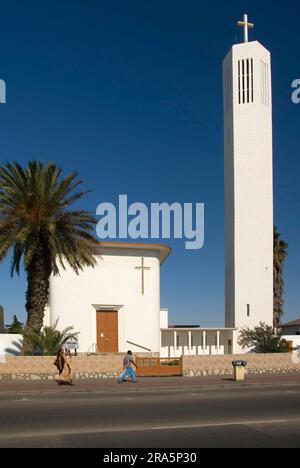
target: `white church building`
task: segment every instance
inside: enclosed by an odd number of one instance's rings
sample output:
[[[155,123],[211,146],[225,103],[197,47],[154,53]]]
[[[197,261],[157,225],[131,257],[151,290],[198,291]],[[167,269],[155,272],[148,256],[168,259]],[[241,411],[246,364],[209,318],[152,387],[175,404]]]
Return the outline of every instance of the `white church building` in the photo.
[[[113,242],[100,242],[97,254],[97,264],[95,268],[87,268],[77,276],[70,268],[51,280],[49,304],[45,323],[53,324],[59,319],[59,329],[72,325],[79,334],[79,352],[124,352],[129,349],[141,353],[158,353],[163,357],[175,357],[183,355],[235,354],[242,352],[237,343],[239,330],[244,327],[252,328],[262,321],[272,326],[273,320],[273,205],[271,62],[270,53],[258,42],[248,42],[248,28],[253,26],[245,14],[244,21],[238,24],[244,28],[244,43],[233,46],[224,61],[223,68],[224,98],[225,198],[226,238],[226,308],[224,328],[205,329],[186,326],[170,327],[167,309],[161,309],[160,296],[160,268],[171,253],[171,249],[165,245]]]
[[[124,352],[129,349],[139,353],[155,353],[165,357],[179,357],[183,355],[198,354],[202,355],[232,353],[233,329],[205,329],[190,327],[169,327],[168,310],[160,307],[160,268],[171,253],[171,249],[165,245],[113,242],[100,242],[97,254],[97,265],[93,268],[87,268],[77,276],[69,267],[58,276],[51,277],[49,307],[46,313],[45,324],[53,324],[57,321],[60,329],[73,325],[75,331],[80,333],[78,337],[79,352],[87,353],[91,352],[110,353]]]
[[[161,322],[166,321],[166,311],[160,311],[160,267],[171,253],[171,249],[162,245],[140,244],[116,242],[101,242],[96,256],[98,264],[93,268],[87,268],[77,276],[70,268],[59,275],[51,278],[49,303],[50,323],[52,324],[59,320],[59,329],[70,325],[74,326],[74,330],[79,332],[79,352],[91,352],[95,351],[107,353],[124,352],[129,349],[138,352],[160,353],[160,332]]]

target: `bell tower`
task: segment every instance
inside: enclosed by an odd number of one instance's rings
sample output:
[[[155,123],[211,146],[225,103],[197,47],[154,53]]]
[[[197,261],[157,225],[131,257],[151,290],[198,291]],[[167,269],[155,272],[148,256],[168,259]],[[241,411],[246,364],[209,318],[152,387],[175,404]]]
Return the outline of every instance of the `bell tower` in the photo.
[[[249,42],[248,33],[254,26],[245,14],[244,21],[237,23],[244,28],[244,42],[233,46],[223,62],[224,122],[225,195],[226,243],[226,326],[239,328],[246,327],[252,328],[262,322],[273,325],[273,178],[272,117],[271,66],[270,52],[257,41]]]

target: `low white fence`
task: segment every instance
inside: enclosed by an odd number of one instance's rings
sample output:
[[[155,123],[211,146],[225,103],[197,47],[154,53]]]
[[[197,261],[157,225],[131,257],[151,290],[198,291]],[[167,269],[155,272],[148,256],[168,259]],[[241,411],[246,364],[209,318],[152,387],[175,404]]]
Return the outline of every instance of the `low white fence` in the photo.
[[[0,359],[7,355],[10,356],[17,356],[21,354],[21,350],[22,342],[23,338],[22,335],[12,334],[0,334]]]

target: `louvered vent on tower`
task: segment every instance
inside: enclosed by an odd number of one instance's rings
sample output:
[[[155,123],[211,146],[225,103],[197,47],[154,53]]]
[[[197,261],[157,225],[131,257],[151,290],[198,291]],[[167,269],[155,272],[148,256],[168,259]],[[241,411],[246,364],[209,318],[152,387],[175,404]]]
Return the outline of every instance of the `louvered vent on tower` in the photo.
[[[238,100],[239,104],[246,104],[254,102],[254,86],[253,63],[253,59],[238,60]]]

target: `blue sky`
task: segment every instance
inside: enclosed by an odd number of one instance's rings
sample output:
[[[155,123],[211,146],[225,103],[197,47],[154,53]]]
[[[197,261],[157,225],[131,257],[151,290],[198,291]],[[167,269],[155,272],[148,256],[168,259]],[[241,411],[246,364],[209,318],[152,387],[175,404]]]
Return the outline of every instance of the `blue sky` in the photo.
[[[77,170],[85,181],[85,186],[94,190],[85,200],[82,206],[93,211],[101,201],[116,202],[119,194],[127,194],[130,202],[203,202],[206,206],[205,247],[197,252],[184,250],[184,241],[171,241],[174,252],[162,269],[161,306],[170,307],[171,322],[215,326],[224,324],[224,204],[222,111],[222,61],[232,44],[242,40],[242,31],[235,26],[246,11],[257,26],[251,33],[251,38],[258,40],[271,50],[273,63],[275,223],[290,245],[285,277],[286,285],[285,320],[299,317],[300,283],[300,234],[299,211],[300,191],[299,130],[300,106],[291,102],[291,82],[300,76],[299,22],[298,2],[248,1],[239,0],[207,2],[197,0],[109,1],[89,0],[13,1],[1,3],[0,54],[0,77],[7,82],[7,105],[0,105],[0,162],[15,160],[24,164],[30,159],[54,160],[68,172]],[[25,276],[9,279],[9,260],[0,266],[0,301],[6,309],[6,322],[15,314],[25,320],[24,306]]]

